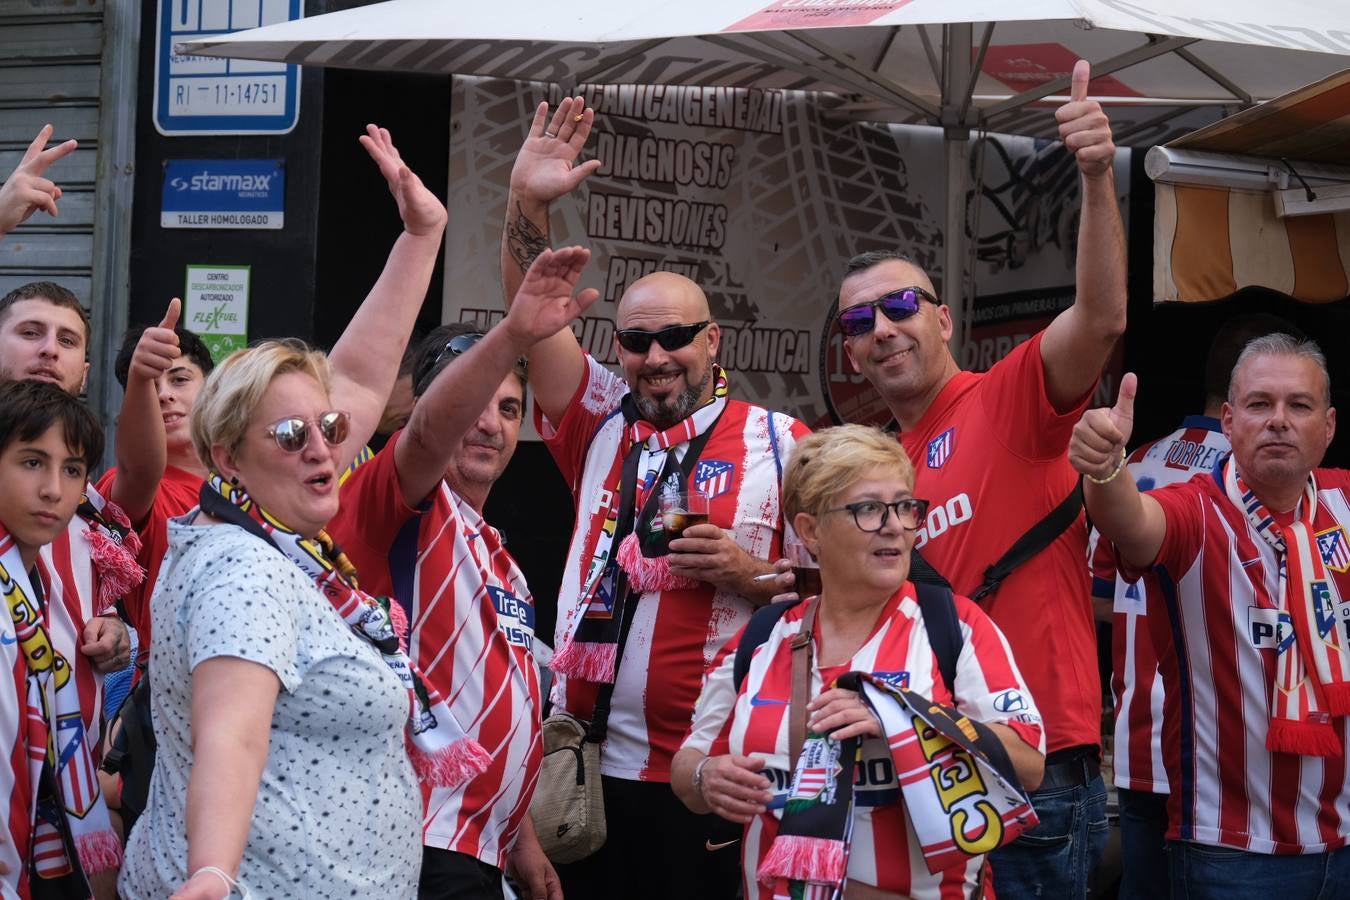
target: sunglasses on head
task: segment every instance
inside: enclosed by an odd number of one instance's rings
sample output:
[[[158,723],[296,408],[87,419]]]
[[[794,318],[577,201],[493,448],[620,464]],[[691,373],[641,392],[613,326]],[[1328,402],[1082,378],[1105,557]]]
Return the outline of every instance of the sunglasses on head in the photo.
[[[711,324],[709,320],[685,325],[673,325],[653,331],[637,329],[624,329],[616,332],[617,339],[621,347],[630,353],[644,354],[648,352],[653,341],[659,344],[662,349],[668,352],[680,349],[690,344],[699,332]]]
[[[296,416],[292,416],[280,420],[268,426],[267,431],[268,436],[273,438],[280,449],[288,453],[297,453],[303,451],[308,445],[310,437],[310,424],[306,419]],[[318,429],[324,441],[331,446],[339,446],[348,438],[350,427],[350,414],[344,411],[332,410],[320,414],[318,418]]]
[[[433,363],[433,367],[448,356],[457,356],[463,354],[484,337],[484,333],[474,332],[469,332],[454,336],[445,344]]]
[[[910,286],[889,293],[868,303],[859,304],[840,311],[838,315],[838,322],[843,333],[849,337],[869,334],[875,327],[876,311],[879,307],[890,321],[900,322],[919,312],[922,298],[938,305],[938,298],[919,286]]]

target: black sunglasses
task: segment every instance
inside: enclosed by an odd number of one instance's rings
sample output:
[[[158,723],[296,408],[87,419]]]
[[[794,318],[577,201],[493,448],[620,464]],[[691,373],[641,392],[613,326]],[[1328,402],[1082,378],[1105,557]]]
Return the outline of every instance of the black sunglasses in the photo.
[[[266,432],[285,453],[296,453],[303,451],[308,445],[310,437],[310,423],[302,417],[292,416],[280,420],[268,426]],[[350,427],[350,416],[346,411],[331,410],[320,414],[317,421],[318,429],[324,441],[331,446],[339,446],[348,438]]]
[[[846,336],[853,337],[870,333],[875,327],[876,309],[880,308],[890,321],[899,322],[912,316],[919,311],[922,299],[926,299],[937,305],[938,301],[936,297],[921,287],[910,286],[889,293],[870,302],[850,307],[839,312],[838,317],[840,328]]]
[[[709,319],[701,322],[685,325],[673,325],[654,331],[647,331],[639,329],[624,329],[616,332],[617,340],[622,348],[632,353],[643,354],[648,352],[653,341],[659,344],[663,350],[670,352],[680,349],[690,344],[699,332],[711,324]]]

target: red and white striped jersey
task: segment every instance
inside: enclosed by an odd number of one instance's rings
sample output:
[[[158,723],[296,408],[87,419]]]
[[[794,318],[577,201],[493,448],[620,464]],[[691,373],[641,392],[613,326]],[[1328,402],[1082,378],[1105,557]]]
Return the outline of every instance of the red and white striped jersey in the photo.
[[[46,600],[47,625],[53,645],[70,663],[79,688],[80,707],[85,729],[85,741],[95,763],[102,757],[98,741],[102,725],[102,676],[95,674],[91,662],[80,651],[84,625],[99,614],[113,611],[98,609],[99,577],[90,555],[91,545],[86,533],[92,526],[78,515],[74,515],[66,528],[52,543],[42,547],[39,553],[37,570]]]
[[[872,634],[847,664],[813,669],[809,694],[814,697],[838,676],[857,670],[955,708],[978,721],[1008,725],[1027,743],[1044,753],[1045,739],[1040,714],[999,628],[972,601],[960,596],[955,599],[963,640],[956,673],[956,701],[943,683],[912,584],[907,583],[883,606]],[[735,636],[708,672],[697,705],[693,726],[683,745],[713,756],[731,753],[764,759],[775,795],[768,811],[746,826],[742,842],[745,897],[771,900],[772,890],[754,881],[756,872],[776,834],[790,781],[788,716],[792,669],[790,639],[799,631],[805,608],[801,603],[785,612],[763,645],[756,649],[739,693],[733,679]],[[847,878],[921,900],[969,896],[975,887],[983,857],[973,859],[963,867],[931,875],[906,815],[887,740],[869,738],[863,742],[863,756],[855,778],[856,803]]]
[[[1345,755],[1325,758],[1272,752],[1266,748],[1271,687],[1277,656],[1276,636],[1281,612],[1270,599],[1279,597],[1277,556],[1227,497],[1223,485],[1212,475],[1198,475],[1189,481],[1151,492],[1166,516],[1166,534],[1154,568],[1159,588],[1148,622],[1165,684],[1163,746],[1169,784],[1169,838],[1222,845],[1259,853],[1319,853],[1344,846],[1350,838],[1350,788]],[[1317,543],[1341,598],[1350,598],[1349,472],[1333,469],[1315,470],[1318,489]],[[1350,745],[1350,716],[1331,719],[1344,744]]]
[[[408,613],[410,624],[409,653],[439,692],[468,736],[479,742],[493,758],[489,769],[458,789],[422,787],[425,811],[423,844],[462,853],[503,869],[533,794],[541,760],[541,689],[532,649],[535,613],[531,593],[498,532],[484,522],[479,513],[443,481],[418,511],[403,504],[394,453],[401,431],[374,458],[357,468],[341,486],[341,509],[329,532],[357,566],[362,587],[376,595],[392,595]]]
[[[637,602],[630,634],[619,668],[602,756],[602,772],[610,777],[669,782],[671,761],[687,729],[703,673],[729,638],[747,621],[753,609],[747,599],[731,591],[700,583],[696,588],[644,593]],[[628,391],[628,384],[588,356],[587,374],[560,423],[548,423],[536,406],[536,426],[573,491],[577,514],[559,595],[555,646],[561,646],[574,629],[584,585],[626,447],[620,401]],[[752,557],[769,561],[781,557],[784,527],[779,504],[782,473],[795,442],[810,430],[795,418],[729,399],[700,456],[698,467],[715,476],[703,489],[710,497],[710,523],[721,527]],[[591,717],[598,685],[558,676],[553,693],[555,704],[583,719]],[[686,444],[671,449],[682,455]]]
[[[1148,573],[1133,584],[1118,575],[1111,546],[1101,542],[1095,528],[1090,539],[1094,597],[1113,597],[1113,659],[1112,690],[1115,714],[1114,737],[1114,783],[1117,787],[1163,794],[1168,793],[1168,781],[1162,758],[1162,715],[1164,690],[1147,624],[1147,595],[1157,591],[1156,579]],[[1172,434],[1137,448],[1130,456],[1127,465],[1141,491],[1164,487],[1213,470],[1215,463],[1229,452],[1230,445],[1217,418],[1190,415]]]

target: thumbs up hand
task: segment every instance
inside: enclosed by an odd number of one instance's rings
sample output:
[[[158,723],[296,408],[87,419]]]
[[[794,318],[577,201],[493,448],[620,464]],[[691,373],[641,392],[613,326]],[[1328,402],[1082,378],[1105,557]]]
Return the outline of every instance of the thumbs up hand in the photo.
[[[169,370],[173,362],[181,353],[178,337],[174,330],[177,325],[181,311],[181,300],[173,297],[160,324],[145,329],[134,350],[128,373],[128,384],[134,379],[153,382]]]
[[[1127,373],[1122,379],[1116,404],[1110,408],[1100,408],[1087,411],[1074,427],[1068,451],[1071,464],[1082,474],[1099,482],[1110,479],[1117,472],[1122,461],[1124,449],[1132,433],[1137,380],[1133,373]]]
[[[1090,64],[1085,60],[1079,59],[1073,68],[1070,101],[1055,111],[1059,134],[1067,149],[1074,153],[1080,169],[1085,176],[1093,177],[1110,173],[1114,160],[1115,148],[1108,119],[1099,102],[1087,99],[1090,79]]]

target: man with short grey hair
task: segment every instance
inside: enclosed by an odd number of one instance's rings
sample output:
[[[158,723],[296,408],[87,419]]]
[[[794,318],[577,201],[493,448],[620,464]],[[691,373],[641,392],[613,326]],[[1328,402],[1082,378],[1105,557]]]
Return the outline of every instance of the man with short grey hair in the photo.
[[[1087,509],[1103,535],[1114,543],[1119,570],[1128,578],[1154,571],[1162,590],[1147,618],[1165,684],[1162,754],[1171,788],[1167,831],[1172,895],[1212,898],[1278,893],[1290,897],[1333,896],[1350,878],[1350,788],[1344,749],[1350,737],[1350,472],[1318,467],[1336,431],[1325,358],[1315,343],[1276,333],[1247,343],[1233,370],[1221,423],[1233,450],[1210,474],[1142,494],[1122,460],[1133,422],[1135,376],[1126,375],[1115,407],[1086,412],[1074,430],[1069,459],[1084,476]]]

